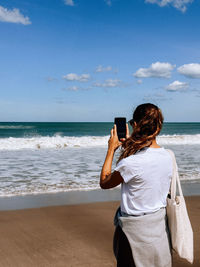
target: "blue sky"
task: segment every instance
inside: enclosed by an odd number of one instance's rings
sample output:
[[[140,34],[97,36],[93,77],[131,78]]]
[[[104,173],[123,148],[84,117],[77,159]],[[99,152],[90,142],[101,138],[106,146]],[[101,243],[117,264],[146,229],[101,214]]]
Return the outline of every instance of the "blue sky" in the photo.
[[[113,121],[114,116],[125,116],[129,119],[132,115],[133,109],[139,104],[146,102],[151,102],[158,105],[162,110],[166,121],[172,122],[181,121],[200,121],[200,36],[199,32],[200,24],[199,18],[200,10],[200,2],[196,0],[84,0],[25,0],[1,0],[0,7],[0,88],[1,93],[0,104],[0,121]]]

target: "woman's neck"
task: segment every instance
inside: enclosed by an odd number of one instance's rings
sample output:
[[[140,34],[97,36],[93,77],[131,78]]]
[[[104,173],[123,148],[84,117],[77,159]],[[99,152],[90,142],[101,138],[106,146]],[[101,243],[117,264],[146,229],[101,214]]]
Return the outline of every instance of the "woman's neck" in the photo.
[[[150,147],[155,148],[160,148],[160,147],[157,143],[155,138],[152,142],[152,145],[151,143]]]

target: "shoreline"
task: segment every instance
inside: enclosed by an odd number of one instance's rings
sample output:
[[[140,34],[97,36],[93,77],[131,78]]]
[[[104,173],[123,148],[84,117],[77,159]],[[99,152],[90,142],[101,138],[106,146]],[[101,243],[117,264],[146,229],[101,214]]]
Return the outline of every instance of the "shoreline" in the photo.
[[[72,205],[88,203],[102,202],[119,201],[120,199],[120,187],[116,188],[107,190],[100,189],[88,190],[81,191],[81,190],[50,193],[45,193],[25,195],[11,196],[0,197],[0,211],[7,210],[14,210],[36,208],[53,206]],[[200,196],[200,181],[183,181],[181,183],[184,196]]]

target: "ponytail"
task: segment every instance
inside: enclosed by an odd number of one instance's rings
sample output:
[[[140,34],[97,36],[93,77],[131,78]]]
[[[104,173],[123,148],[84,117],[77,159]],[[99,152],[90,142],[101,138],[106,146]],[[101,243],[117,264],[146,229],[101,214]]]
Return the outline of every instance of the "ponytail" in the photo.
[[[135,122],[133,132],[130,137],[125,140],[122,146],[122,152],[118,160],[118,162],[122,159],[134,154],[139,150],[140,150],[145,147],[149,147],[152,143],[152,142],[155,138],[160,132],[162,128],[163,121],[164,119],[161,111],[158,107],[154,105],[149,103],[145,103],[138,106],[135,111],[133,115],[132,124]]]

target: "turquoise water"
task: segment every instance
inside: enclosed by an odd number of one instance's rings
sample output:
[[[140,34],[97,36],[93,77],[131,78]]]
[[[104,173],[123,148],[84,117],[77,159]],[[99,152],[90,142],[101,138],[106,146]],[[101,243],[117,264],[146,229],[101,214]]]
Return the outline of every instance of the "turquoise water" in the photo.
[[[99,177],[102,165],[105,158],[110,131],[114,123],[60,123],[16,122],[5,122],[0,124],[0,196],[8,196],[52,192],[78,190],[87,190],[99,188]],[[175,153],[178,165],[181,180],[189,182],[200,181],[200,123],[164,123],[163,129],[157,139],[158,144],[163,147],[172,149]],[[113,168],[114,168],[118,153],[114,157]]]
[[[45,136],[53,136],[57,135],[64,136],[102,136],[109,135],[110,131],[114,124],[110,122],[79,122],[81,123],[73,122],[65,122],[67,123],[59,122],[49,122],[0,122],[0,138],[15,137],[22,137]],[[178,135],[191,134],[200,134],[200,123],[164,123],[163,128],[160,134],[167,135],[180,134]]]

